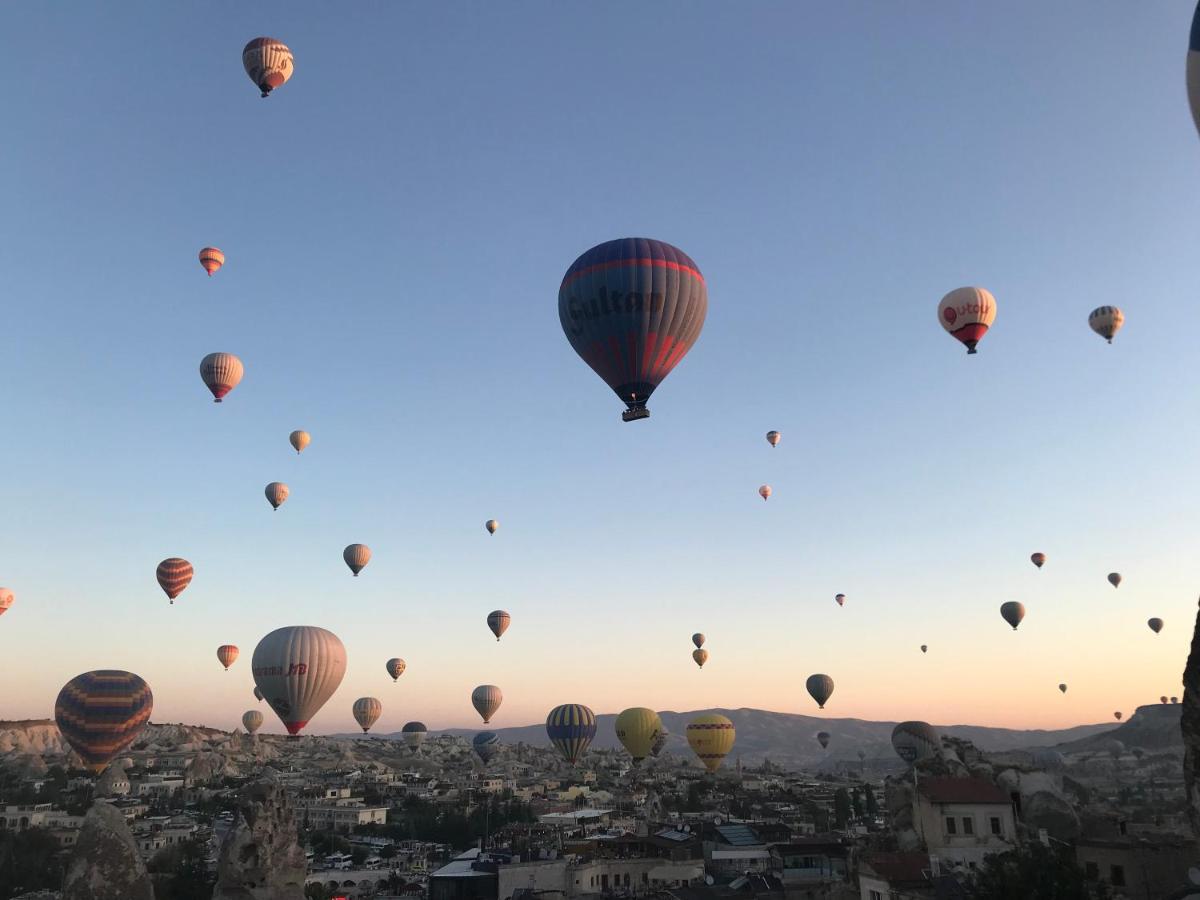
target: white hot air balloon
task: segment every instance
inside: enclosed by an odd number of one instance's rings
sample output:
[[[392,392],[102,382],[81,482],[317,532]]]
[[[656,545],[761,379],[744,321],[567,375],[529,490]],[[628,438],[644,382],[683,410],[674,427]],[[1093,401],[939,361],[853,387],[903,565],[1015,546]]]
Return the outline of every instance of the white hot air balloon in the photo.
[[[255,682],[290,734],[297,735],[311,720],[338,688],[346,672],[346,651],[340,639],[330,631],[315,626],[289,626],[273,631],[260,640],[253,653],[252,672]]]
[[[1102,306],[1095,309],[1089,314],[1088,321],[1089,327],[1097,334],[1104,338],[1110,345],[1116,334],[1124,324],[1124,315],[1118,307],[1112,306]]]
[[[986,333],[994,321],[996,313],[996,302],[994,296],[986,289],[975,287],[962,287],[947,293],[940,302],[938,308],[938,319],[945,330],[967,347],[968,354],[976,354],[976,346]]]
[[[243,726],[248,734],[252,735],[260,728],[264,721],[262,713],[257,710],[248,710],[243,714],[242,721]]]
[[[293,430],[289,436],[289,440],[298,455],[311,443],[311,437],[308,432],[301,430]]]
[[[373,697],[363,697],[355,701],[352,708],[352,712],[355,720],[366,734],[382,713],[382,702]]]

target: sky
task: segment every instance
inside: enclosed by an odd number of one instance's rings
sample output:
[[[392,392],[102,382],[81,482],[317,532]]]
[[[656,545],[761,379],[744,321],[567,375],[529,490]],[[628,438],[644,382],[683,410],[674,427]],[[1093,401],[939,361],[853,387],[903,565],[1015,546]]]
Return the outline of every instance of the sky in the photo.
[[[357,696],[382,699],[381,733],[418,718],[435,728],[479,725],[468,698],[475,684],[496,683],[506,694],[494,726],[531,724],[564,701],[596,709],[745,707],[818,714],[803,682],[814,671],[836,679],[826,716],[1047,728],[1110,720],[1179,687],[1200,588],[1197,384],[1190,313],[1200,282],[1200,145],[1188,112],[1183,75],[1191,4],[1021,0],[1004,4],[807,3],[253,3],[0,6],[5,138],[0,143],[0,347],[0,580],[17,598],[0,625],[8,682],[0,717],[47,718],[62,684],[89,668],[137,671],[155,690],[155,719],[232,728],[249,707],[271,714],[251,698],[250,654],[262,635],[285,624],[330,628],[347,645],[348,675],[309,731],[347,732]],[[710,309],[701,339],[653,397],[649,421],[621,423],[621,403],[568,345],[557,318],[557,288],[567,266],[591,245],[622,236],[652,236],[683,248],[706,275]],[[936,322],[938,299],[958,285],[984,285],[998,300],[995,325],[971,357]],[[285,40],[296,56],[295,77],[265,101],[242,72],[240,48],[258,34]],[[214,406],[197,373],[211,351],[237,353],[246,377],[224,404]],[[173,607],[155,584],[155,565],[169,555],[191,559],[197,576]],[[1109,303],[1125,310],[1127,324],[1111,347],[1087,329],[1088,311]],[[375,556],[357,580],[340,559],[347,543],[368,543]],[[225,251],[227,265],[210,280],[195,257],[209,243]],[[509,609],[513,626],[498,644],[484,623],[491,609]],[[273,479],[289,483],[292,497],[273,514],[261,491]],[[1007,599],[1029,608],[1016,634],[997,613]],[[690,658],[692,632],[709,635],[703,671]],[[223,642],[243,653],[228,673],[215,660]],[[296,427],[313,434],[301,457],[286,441]],[[383,670],[392,655],[409,663],[396,685]]]

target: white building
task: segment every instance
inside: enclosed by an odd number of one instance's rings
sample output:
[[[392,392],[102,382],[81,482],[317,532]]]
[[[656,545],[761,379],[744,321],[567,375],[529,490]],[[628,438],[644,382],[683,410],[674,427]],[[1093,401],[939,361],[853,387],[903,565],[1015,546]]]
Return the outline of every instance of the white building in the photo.
[[[1016,840],[1016,826],[1011,797],[1003,790],[985,779],[942,777],[919,777],[914,804],[914,824],[931,857],[935,857],[944,865],[961,865],[974,869],[987,855],[1011,850]]]

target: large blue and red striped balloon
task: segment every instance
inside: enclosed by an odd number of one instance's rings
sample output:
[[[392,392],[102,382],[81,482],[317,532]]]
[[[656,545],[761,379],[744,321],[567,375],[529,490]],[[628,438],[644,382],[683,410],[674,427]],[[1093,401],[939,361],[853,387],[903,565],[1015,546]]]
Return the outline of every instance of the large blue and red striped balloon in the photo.
[[[55,704],[55,720],[60,732],[90,770],[99,774],[110,761],[134,742],[148,721],[153,710],[153,695],[147,683],[136,674],[118,670],[99,670],[84,673],[71,680],[61,689]]]
[[[552,743],[571,765],[575,765],[578,760],[586,751],[597,731],[596,719],[592,710],[581,704],[565,704],[556,707],[549,713],[546,726],[547,733]]]
[[[572,347],[629,407],[622,417],[627,421],[648,416],[647,399],[697,341],[707,314],[706,282],[692,258],[670,244],[647,238],[626,238],[599,244],[580,256],[566,272],[559,290],[559,310],[562,327]]]

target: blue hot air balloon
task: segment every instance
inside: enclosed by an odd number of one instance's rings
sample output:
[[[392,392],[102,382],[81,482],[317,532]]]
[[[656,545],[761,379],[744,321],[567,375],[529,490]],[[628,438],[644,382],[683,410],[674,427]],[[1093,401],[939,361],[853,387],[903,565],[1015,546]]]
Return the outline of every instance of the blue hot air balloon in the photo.
[[[486,766],[501,748],[499,736],[495,732],[485,731],[475,735],[472,741],[472,748]]]
[[[586,751],[596,733],[597,728],[595,715],[589,707],[579,704],[564,704],[554,708],[548,716],[546,726],[547,733],[552,743],[571,765],[575,765],[578,760]]]

